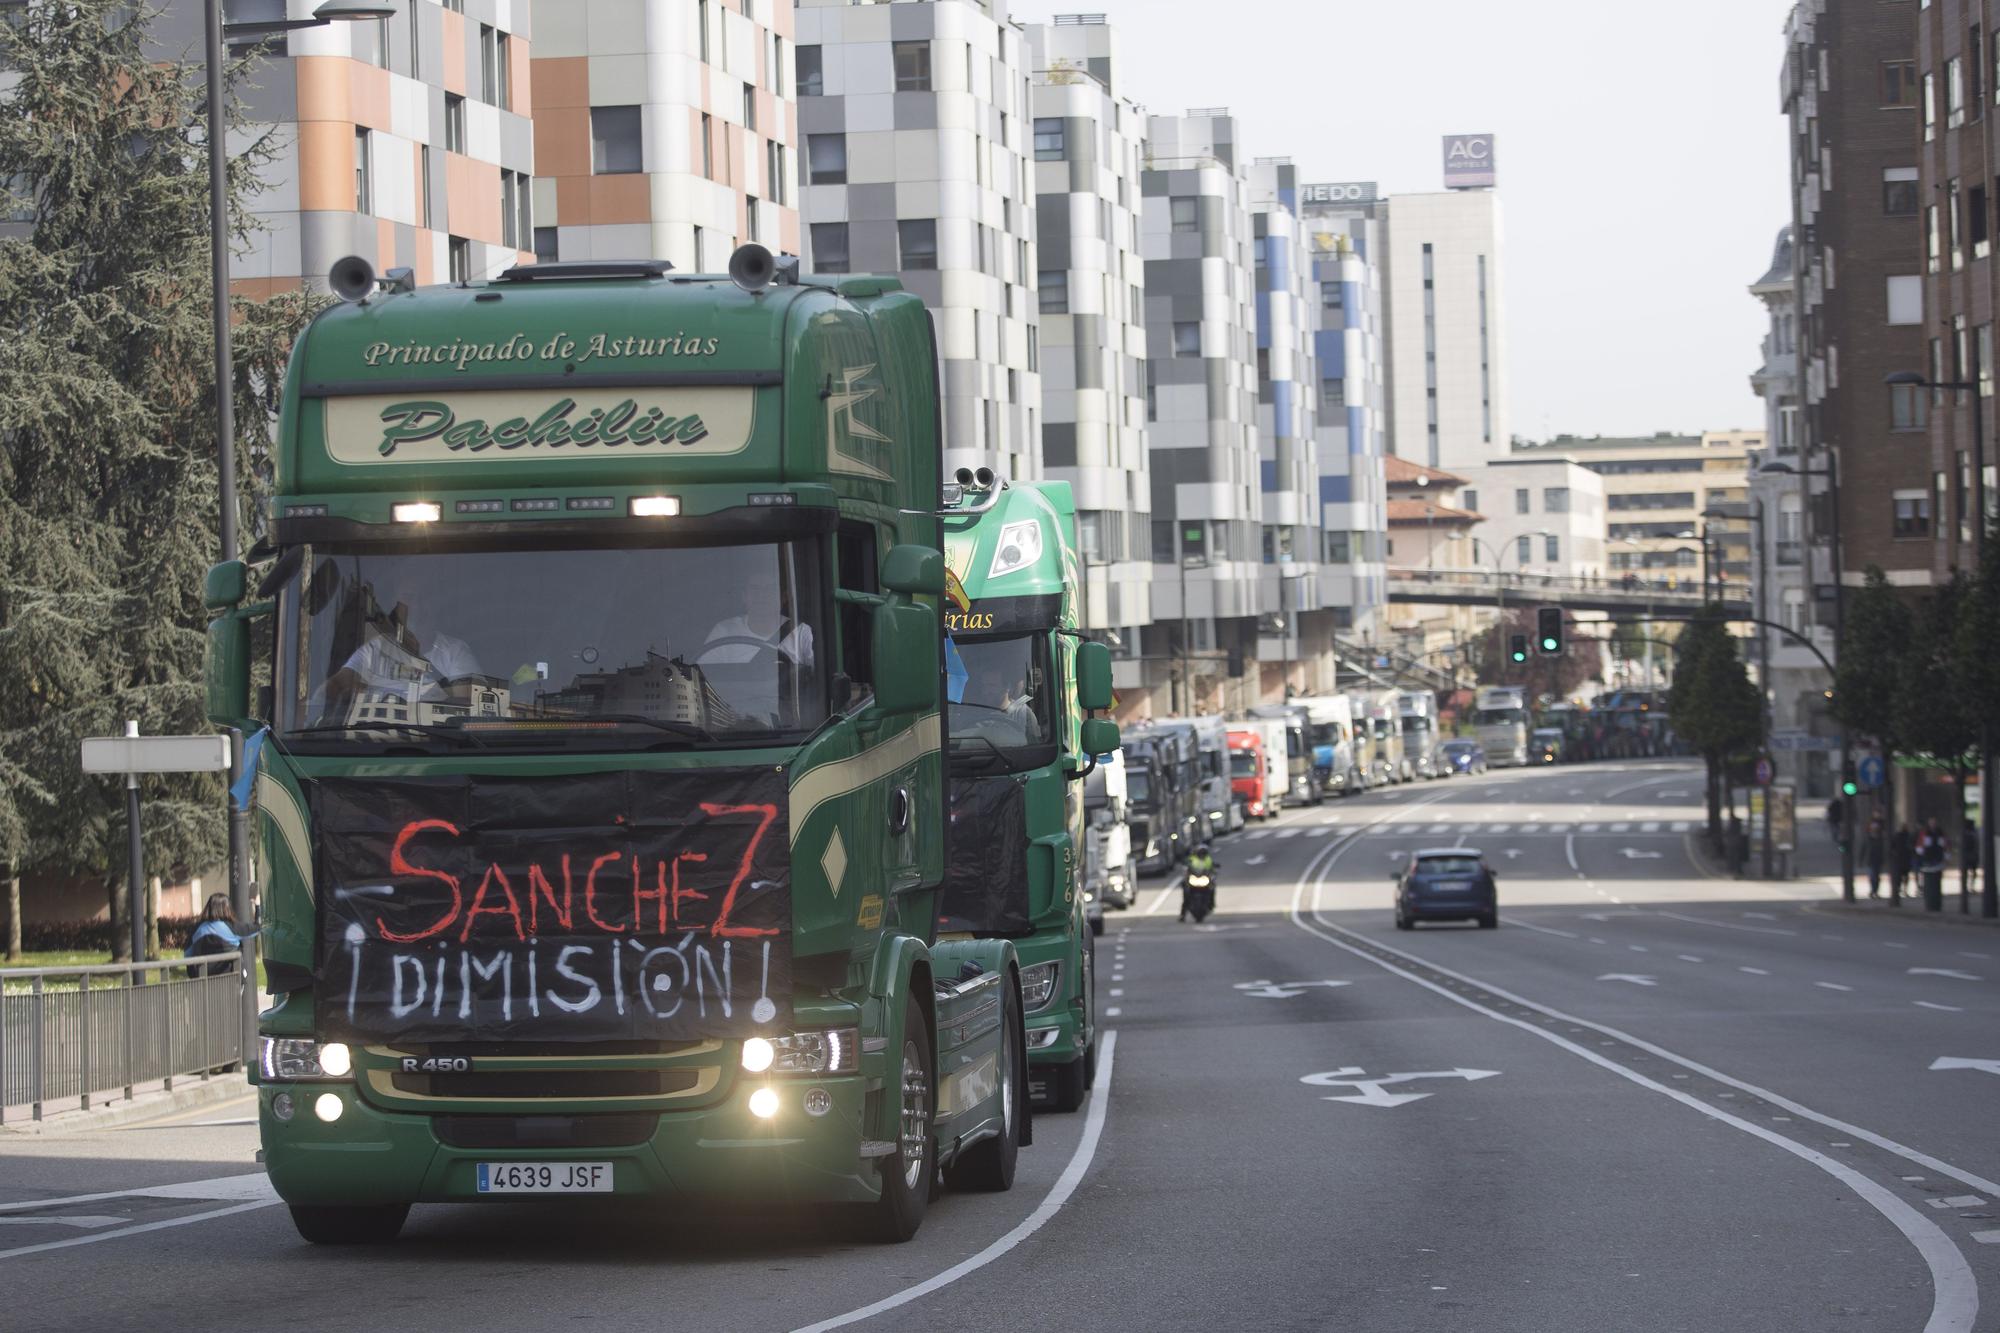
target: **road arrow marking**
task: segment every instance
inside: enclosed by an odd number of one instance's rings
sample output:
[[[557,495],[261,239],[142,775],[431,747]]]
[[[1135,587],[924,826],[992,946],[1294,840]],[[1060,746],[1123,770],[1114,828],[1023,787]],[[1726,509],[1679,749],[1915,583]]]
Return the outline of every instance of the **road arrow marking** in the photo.
[[[1917,1006],[1937,1011],[1957,1013],[1965,1012],[1962,1007],[1943,1004],[1923,1000],[1913,1002]]]
[[[1929,968],[1912,967],[1906,970],[1908,975],[1929,975],[1966,981],[1981,981],[1981,977],[1955,969]]]
[[[1264,854],[1259,854],[1247,859],[1246,866],[1257,866],[1265,863],[1268,859]]]
[[[1929,1067],[1930,1071],[1969,1069],[2000,1075],[2000,1059],[1984,1059],[1953,1057],[1939,1057]]]
[[[1235,983],[1233,988],[1251,997],[1280,999],[1295,998],[1309,988],[1339,988],[1353,983],[1343,980],[1325,980],[1279,983],[1266,979],[1261,979],[1247,983]]]
[[[1517,858],[1524,854],[1519,848],[1506,848],[1503,854],[1510,860]]]
[[[1302,1077],[1301,1082],[1313,1086],[1347,1086],[1357,1089],[1357,1093],[1326,1096],[1325,1100],[1383,1107],[1393,1107],[1429,1097],[1428,1093],[1389,1093],[1386,1086],[1422,1079],[1442,1079],[1455,1078],[1470,1082],[1498,1076],[1501,1071],[1456,1068],[1451,1070],[1397,1073],[1369,1078],[1362,1067],[1344,1067],[1337,1070]]]
[[[1745,911],[1740,914],[1747,919],[1756,919],[1770,921],[1775,921],[1778,919],[1776,915],[1770,913]]]
[[[1199,924],[1191,928],[1195,931],[1205,933],[1214,933],[1233,930],[1252,930],[1260,928],[1258,924],[1252,923],[1227,925],[1219,924]]]
[[[1648,859],[1661,859],[1663,854],[1658,851],[1643,851],[1629,847],[1621,849],[1621,855],[1629,860]]]
[[[1652,976],[1635,974],[1605,974],[1596,979],[1600,981],[1621,981],[1644,987],[1653,987],[1658,984]]]

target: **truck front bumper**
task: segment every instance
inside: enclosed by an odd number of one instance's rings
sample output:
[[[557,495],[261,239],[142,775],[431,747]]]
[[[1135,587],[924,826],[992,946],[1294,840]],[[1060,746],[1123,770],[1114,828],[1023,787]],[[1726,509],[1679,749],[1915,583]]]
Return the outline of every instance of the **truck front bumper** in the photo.
[[[476,1186],[479,1162],[611,1162],[616,1196],[721,1199],[756,1203],[873,1201],[880,1192],[874,1161],[862,1158],[866,1075],[836,1077],[742,1080],[727,1098],[708,1106],[659,1112],[650,1133],[610,1146],[567,1146],[559,1121],[602,1122],[609,1117],[544,1115],[529,1111],[506,1115],[427,1115],[385,1111],[368,1103],[351,1084],[266,1084],[259,1088],[260,1130],[268,1172],[280,1198],[299,1205],[353,1205],[413,1202],[531,1201],[518,1194],[481,1194]],[[534,1122],[550,1146],[491,1148],[461,1146],[489,1121]],[[767,1120],[753,1115],[746,1103],[755,1086],[773,1086],[780,1095],[779,1111]],[[803,1105],[809,1088],[830,1093],[830,1109],[813,1116]],[[337,1120],[320,1119],[314,1104],[329,1092],[343,1103]],[[289,1095],[294,1108],[290,1121],[279,1120],[272,1103],[279,1094]],[[607,1112],[644,1123],[653,1113],[626,1113],[612,1105]]]

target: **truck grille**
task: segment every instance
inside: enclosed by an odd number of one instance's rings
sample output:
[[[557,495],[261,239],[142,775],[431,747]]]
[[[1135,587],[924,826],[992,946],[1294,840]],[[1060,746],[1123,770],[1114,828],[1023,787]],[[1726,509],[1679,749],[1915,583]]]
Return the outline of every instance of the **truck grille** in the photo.
[[[702,1071],[691,1069],[600,1070],[544,1069],[477,1071],[465,1073],[394,1073],[390,1084],[399,1092],[435,1098],[519,1098],[576,1099],[610,1097],[653,1097],[685,1092],[697,1087]]]
[[[448,1146],[467,1149],[596,1148],[633,1146],[648,1141],[657,1130],[658,1116],[648,1114],[546,1116],[443,1115],[432,1118],[438,1139]]]

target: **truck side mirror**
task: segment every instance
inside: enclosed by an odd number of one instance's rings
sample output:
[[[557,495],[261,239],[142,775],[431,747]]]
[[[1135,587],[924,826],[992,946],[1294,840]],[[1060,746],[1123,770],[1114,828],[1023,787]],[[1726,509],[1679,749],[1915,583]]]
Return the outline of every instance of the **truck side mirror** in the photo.
[[[1075,662],[1080,706],[1086,710],[1109,709],[1113,704],[1112,664],[1109,649],[1102,643],[1088,642],[1078,645]],[[1117,746],[1095,747],[1085,746],[1091,754],[1105,753]]]
[[[935,549],[913,544],[899,544],[890,548],[884,557],[881,572],[881,586],[890,591],[911,596],[942,595],[945,589],[945,567],[942,554]]]
[[[222,729],[239,725],[249,711],[250,630],[248,620],[233,612],[228,612],[211,621],[208,627],[205,673],[206,713],[210,723]],[[215,569],[235,567],[240,591],[242,568],[239,562],[226,562]],[[215,574],[211,571],[208,595],[214,595]]]
[[[241,560],[227,560],[211,566],[206,575],[204,585],[204,606],[211,611],[224,611],[235,608],[243,601],[247,591],[247,568]]]
[[[1116,723],[1108,719],[1093,718],[1083,721],[1081,731],[1081,742],[1084,753],[1092,757],[1112,753],[1118,750],[1120,743],[1119,729]]]
[[[922,713],[940,708],[942,698],[938,660],[940,630],[936,612],[927,606],[897,599],[876,606],[872,624],[872,653],[875,697],[878,708],[889,714]],[[897,547],[896,551],[923,548]]]

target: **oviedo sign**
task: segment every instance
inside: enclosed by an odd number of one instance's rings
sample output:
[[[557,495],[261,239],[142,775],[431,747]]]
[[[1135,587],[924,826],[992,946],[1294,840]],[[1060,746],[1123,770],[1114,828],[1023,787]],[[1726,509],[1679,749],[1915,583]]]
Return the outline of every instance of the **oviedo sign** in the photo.
[[[325,426],[329,454],[338,462],[353,465],[434,463],[481,453],[513,453],[525,457],[616,457],[629,450],[680,455],[729,455],[747,448],[754,429],[755,391],[744,386],[593,391],[493,390],[434,397],[370,395],[326,399]]]
[[[311,785],[321,867],[315,997],[319,1031],[346,1041],[663,1040],[746,1036],[788,1017],[792,906],[785,774],[765,769],[675,773],[612,773],[514,779],[468,776],[434,781],[323,779]]]

